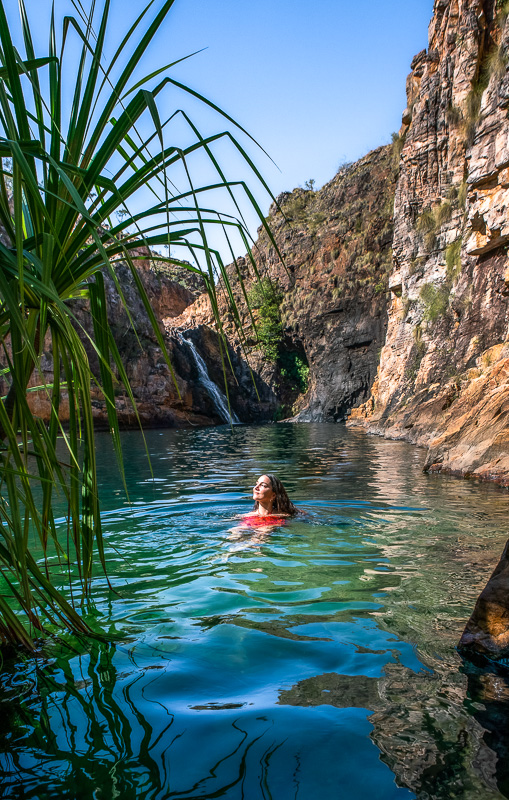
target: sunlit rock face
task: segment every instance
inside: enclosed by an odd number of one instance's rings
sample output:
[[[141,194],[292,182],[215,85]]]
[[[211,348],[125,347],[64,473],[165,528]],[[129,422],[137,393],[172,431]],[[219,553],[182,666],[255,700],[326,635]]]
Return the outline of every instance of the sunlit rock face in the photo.
[[[352,413],[351,422],[376,433],[429,446],[427,469],[479,477],[509,485],[509,360],[509,277],[507,251],[509,240],[509,76],[507,68],[509,41],[509,21],[493,0],[436,0],[429,32],[429,49],[415,56],[407,83],[408,101],[400,134],[404,138],[394,208],[394,257],[387,336],[369,401]]]

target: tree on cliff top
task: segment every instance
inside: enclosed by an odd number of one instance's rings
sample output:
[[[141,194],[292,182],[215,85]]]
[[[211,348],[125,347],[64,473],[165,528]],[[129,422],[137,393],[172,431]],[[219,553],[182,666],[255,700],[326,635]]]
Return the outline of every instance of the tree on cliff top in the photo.
[[[240,190],[254,207],[266,229],[265,220],[245,183],[228,182],[214,154],[214,143],[225,138],[241,153],[262,185],[267,186],[239,143],[227,130],[204,138],[190,118],[176,108],[162,120],[158,109],[165,90],[171,86],[206,104],[239,130],[233,120],[199,94],[169,77],[170,63],[140,81],[132,77],[173,5],[173,0],[148,3],[108,61],[104,50],[110,30],[110,0],[86,14],[81,3],[72,1],[77,15],[64,17],[59,37],[53,10],[47,54],[37,57],[25,3],[19,0],[21,29],[10,28],[4,2],[0,0],[0,261],[0,333],[8,392],[0,403],[0,640],[35,649],[34,635],[63,628],[86,635],[91,631],[75,605],[89,596],[95,556],[105,568],[97,479],[90,384],[94,379],[69,300],[87,297],[95,331],[92,346],[100,365],[100,386],[105,398],[111,434],[121,466],[121,444],[115,406],[114,384],[117,374],[135,403],[109,324],[102,270],[107,270],[123,299],[115,268],[119,261],[127,262],[163,353],[167,350],[136,269],[139,246],[165,246],[167,255],[156,258],[202,274],[220,330],[215,284],[218,272],[235,311],[230,285],[220,257],[207,243],[207,229],[219,225],[225,233],[237,230],[249,253],[248,237],[235,193]],[[51,397],[52,417],[47,426],[32,413],[27,397],[29,382],[39,374],[44,343],[50,341],[53,360],[53,382],[39,387]],[[237,218],[204,207],[200,199],[220,190],[227,193],[239,213]],[[192,178],[194,157],[201,152],[217,175],[212,184],[199,185]],[[193,139],[185,148],[171,143],[172,122],[183,116]],[[54,491],[67,510],[65,531],[55,522]],[[69,428],[64,432],[59,419],[62,389],[68,396]],[[55,585],[68,581],[70,601]],[[174,171],[187,186],[176,189]],[[23,43],[24,54],[13,43],[17,35]],[[57,559],[62,568],[50,566]]]

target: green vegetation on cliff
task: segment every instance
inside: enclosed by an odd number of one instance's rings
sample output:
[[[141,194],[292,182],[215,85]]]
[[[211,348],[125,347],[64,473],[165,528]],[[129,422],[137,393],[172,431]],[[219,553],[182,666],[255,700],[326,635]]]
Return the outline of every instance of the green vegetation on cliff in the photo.
[[[309,367],[304,358],[298,353],[292,350],[284,350],[280,355],[279,361],[280,367],[280,372],[281,376],[289,381],[291,385],[291,389],[300,393],[305,393],[308,387],[309,375]]]
[[[248,294],[248,300],[251,308],[259,311],[259,320],[257,326],[257,335],[258,343],[267,361],[272,362],[277,360],[283,335],[283,329],[281,320],[280,309],[282,295],[269,278],[265,277],[253,285]]]

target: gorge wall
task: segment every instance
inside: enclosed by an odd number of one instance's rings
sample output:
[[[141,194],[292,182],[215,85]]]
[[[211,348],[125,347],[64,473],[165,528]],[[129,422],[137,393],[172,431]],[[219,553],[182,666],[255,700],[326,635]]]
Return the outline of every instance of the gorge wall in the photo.
[[[482,478],[509,485],[509,177],[509,4],[490,0],[436,0],[429,30],[429,48],[414,57],[407,83],[408,104],[395,142],[344,168],[317,193],[310,187],[281,195],[268,218],[286,265],[282,264],[272,243],[262,229],[254,250],[259,269],[281,289],[282,350],[293,347],[303,352],[310,370],[308,391],[294,398],[292,413],[297,420],[347,420],[375,434],[403,439],[428,448],[426,469]],[[246,343],[254,366],[282,397],[277,364],[264,363],[252,327]],[[185,326],[211,322],[205,299],[187,309],[180,321]],[[245,260],[229,267],[233,277],[237,269],[249,284]],[[239,342],[231,325],[228,332],[237,347]],[[244,310],[244,322],[249,329],[249,317]]]
[[[436,0],[429,32],[429,48],[415,56],[407,83],[408,104],[400,133],[402,148],[394,207],[393,265],[387,335],[371,397],[364,405],[352,412],[351,423],[363,425],[371,432],[428,446],[426,469],[491,479],[509,486],[509,281],[507,254],[509,239],[509,78],[507,69],[509,38],[508,6],[491,0]]]
[[[287,417],[301,421],[347,421],[376,434],[405,440],[428,447],[427,469],[488,478],[509,486],[509,216],[509,79],[508,75],[509,5],[492,0],[436,0],[429,30],[429,48],[414,57],[407,83],[408,102],[401,129],[391,145],[379,148],[352,165],[344,165],[325,187],[315,192],[312,183],[279,196],[267,217],[278,247],[261,227],[253,252],[261,275],[268,276],[274,288],[278,317],[271,349],[261,342],[262,310],[253,303],[256,330],[243,298],[239,275],[250,293],[256,283],[247,257],[227,267],[245,334],[239,334],[225,294],[217,288],[233,371],[226,369],[227,388],[232,407],[242,422]],[[178,393],[125,267],[118,274],[137,323],[137,339],[111,285],[107,286],[112,324],[130,378],[142,422],[146,425],[214,424],[223,421],[202,382],[184,335],[193,339],[218,387],[224,391],[223,360],[209,302],[196,283],[151,267],[148,261],[139,270],[161,326],[175,371]],[[116,402],[122,425],[135,425],[133,409],[120,385]],[[49,412],[45,392],[30,395],[42,417]],[[99,424],[107,420],[99,391],[94,399]]]

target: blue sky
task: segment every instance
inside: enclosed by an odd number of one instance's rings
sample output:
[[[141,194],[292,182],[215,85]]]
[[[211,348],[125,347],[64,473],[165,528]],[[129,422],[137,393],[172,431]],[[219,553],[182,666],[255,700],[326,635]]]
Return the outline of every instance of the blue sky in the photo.
[[[391,133],[398,130],[406,103],[405,84],[413,56],[427,46],[428,27],[433,11],[433,0],[315,0],[311,3],[303,0],[215,0],[177,0],[167,34],[168,40],[182,54],[207,46],[205,50],[176,69],[185,81],[219,104],[251,133],[277,163],[279,171],[253,147],[248,148],[275,195],[314,179],[318,188],[332,178],[342,163],[356,160],[374,148],[391,141]],[[260,205],[266,214],[270,200],[259,192]],[[253,232],[258,224],[254,216],[249,218]]]
[[[314,178],[317,188],[332,178],[342,163],[356,160],[371,149],[390,141],[391,132],[399,129],[405,102],[405,82],[413,56],[427,45],[427,32],[434,0],[315,0],[311,3],[300,0],[177,0],[137,74],[146,74],[160,66],[202,48],[207,49],[173,69],[173,76],[218,104],[252,134],[275,161],[279,169],[244,137],[243,143],[276,195]],[[203,134],[224,129],[225,123],[173,88],[162,98],[161,117],[180,105],[187,110]],[[36,48],[41,55],[46,51],[51,0],[26,0],[31,19],[36,21]],[[117,42],[143,5],[125,0],[112,0],[113,36]],[[216,149],[229,177],[250,178],[231,149],[224,142]],[[257,187],[255,192],[265,215],[271,199]],[[70,12],[70,0],[56,0],[57,10]],[[185,139],[184,127],[176,125],[172,135]],[[17,3],[8,3],[8,14],[14,19]],[[253,216],[249,224],[257,227]]]
[[[276,194],[313,178],[321,185],[333,176],[342,162],[355,160],[374,148],[389,141],[391,132],[399,129],[405,102],[405,83],[412,57],[427,45],[427,31],[432,12],[433,0],[364,0],[356,3],[349,0],[258,0],[252,3],[239,0],[177,0],[172,21],[168,28],[169,39],[182,54],[206,46],[206,50],[181,66],[182,75],[241,122],[267,150],[281,169],[280,174],[262,159],[258,159]]]

